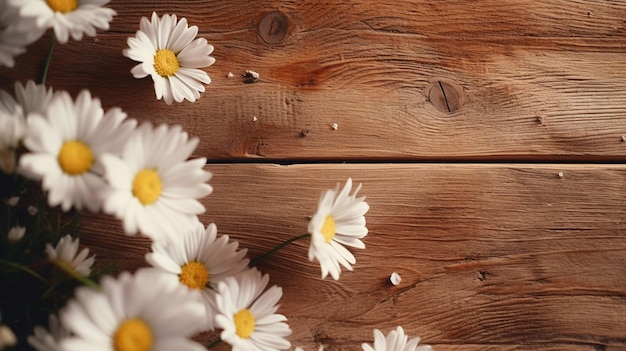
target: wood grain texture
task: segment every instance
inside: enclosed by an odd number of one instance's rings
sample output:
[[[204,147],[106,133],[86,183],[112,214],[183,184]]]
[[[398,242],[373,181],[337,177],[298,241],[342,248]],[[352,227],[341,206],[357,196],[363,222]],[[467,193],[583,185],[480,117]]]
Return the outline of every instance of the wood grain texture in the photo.
[[[626,2],[606,0],[487,0],[481,1],[241,0],[114,0],[108,5],[118,12],[108,32],[56,47],[47,83],[75,94],[87,88],[108,108],[118,105],[133,118],[154,123],[180,124],[201,142],[194,155],[208,157],[215,192],[203,201],[207,208],[203,223],[216,222],[219,234],[228,234],[254,257],[307,230],[306,218],[314,212],[320,192],[350,177],[361,183],[369,204],[367,249],[356,251],[357,263],[353,272],[343,272],[340,281],[320,280],[320,266],[306,259],[307,241],[294,243],[260,266],[284,292],[280,311],[290,319],[292,345],[315,351],[321,343],[328,350],[359,350],[362,342],[373,342],[373,328],[387,332],[398,325],[438,351],[626,351],[626,152]],[[150,79],[134,80],[129,71],[136,64],[122,55],[127,40],[139,27],[139,19],[154,12],[186,17],[215,48],[216,64],[205,69],[213,80],[198,102],[169,105],[155,99]],[[151,242],[144,238],[123,236],[120,223],[111,217],[87,214],[81,242],[95,252],[100,262],[117,264],[119,269],[133,270],[142,267]],[[15,69],[0,69],[0,88],[11,90],[14,82],[37,77],[49,43],[44,37],[19,58]],[[245,85],[241,76],[248,69],[260,73],[260,81]],[[399,286],[391,286],[386,279],[395,270],[404,278]],[[424,161],[519,162],[515,163],[416,163]],[[204,343],[214,340],[213,334],[199,336]],[[305,164],[278,167],[270,162]],[[567,163],[606,161],[617,164]]]
[[[213,174],[214,193],[203,201],[208,211],[201,218],[203,223],[216,222],[219,235],[227,234],[253,257],[265,252],[280,242],[306,232],[307,216],[314,213],[320,192],[350,177],[364,184],[360,194],[365,195],[371,207],[367,217],[369,235],[365,238],[366,250],[353,250],[357,259],[354,272],[343,271],[339,281],[321,280],[319,264],[306,261],[308,241],[295,242],[258,267],[271,275],[271,282],[284,288],[280,312],[286,315],[293,330],[292,343],[312,350],[322,343],[330,350],[358,350],[361,342],[370,342],[374,327],[386,332],[399,325],[440,351],[509,350],[586,350],[626,350],[626,225],[625,219],[626,165],[482,165],[460,164],[398,165],[207,165]],[[125,237],[118,222],[102,216],[89,215],[87,219],[83,241],[103,260],[116,260],[122,269],[133,270],[144,265],[143,256],[149,249],[148,240],[137,237]],[[389,285],[388,276],[396,270],[403,279],[399,286]],[[214,336],[206,335],[199,339],[209,342]]]
[[[119,106],[133,118],[156,123],[177,123],[202,140],[196,154],[213,160],[252,159],[311,160],[554,160],[602,160],[621,161],[625,159],[626,109],[626,44],[625,33],[626,4],[620,1],[576,1],[554,0],[540,4],[532,0],[483,1],[479,7],[474,1],[274,1],[239,2],[235,1],[111,1],[110,5],[118,12],[109,31],[84,40],[57,46],[48,81],[54,88],[76,92],[88,88],[108,107]],[[139,19],[154,11],[187,17],[215,47],[216,64],[206,69],[213,80],[199,101],[168,106],[155,98],[150,79],[134,80],[129,72],[134,63],[121,54],[127,38],[139,28]],[[0,69],[0,87],[12,90],[12,81],[36,77],[48,46],[45,37],[20,58],[15,70]],[[462,102],[459,109],[450,114],[433,106],[430,91],[446,81],[459,88]],[[259,26],[263,19],[279,10],[288,20],[282,41],[269,44],[263,41]],[[260,73],[260,82],[245,85],[240,77],[247,69]],[[227,79],[228,71],[236,75]]]

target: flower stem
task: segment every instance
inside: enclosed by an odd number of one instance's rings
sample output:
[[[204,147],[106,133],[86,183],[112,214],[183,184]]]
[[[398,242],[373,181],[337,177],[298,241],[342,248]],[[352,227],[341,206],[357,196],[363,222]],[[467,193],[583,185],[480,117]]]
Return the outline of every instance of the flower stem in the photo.
[[[275,247],[269,251],[251,260],[250,259],[249,267],[253,266],[260,261],[261,261],[271,256],[284,247],[290,244],[291,243],[301,239],[308,238],[312,235],[308,233],[292,238],[291,238],[283,242]]]
[[[10,261],[0,260],[0,264],[3,265],[17,269],[23,271],[28,274],[40,281],[44,283],[48,282],[40,275],[34,271],[29,268],[16,263]]]
[[[218,339],[214,341],[210,344],[207,347],[208,351],[209,350],[218,345],[222,342],[221,338],[218,338]]]
[[[40,85],[45,85],[46,80],[53,53],[55,44],[55,36],[54,31],[51,31],[51,36],[49,49],[45,64],[40,81]]]
[[[99,284],[88,278],[83,276],[77,272],[72,268],[65,264],[55,261],[54,264],[71,277],[75,279],[81,283],[96,290],[100,290],[100,288]]]

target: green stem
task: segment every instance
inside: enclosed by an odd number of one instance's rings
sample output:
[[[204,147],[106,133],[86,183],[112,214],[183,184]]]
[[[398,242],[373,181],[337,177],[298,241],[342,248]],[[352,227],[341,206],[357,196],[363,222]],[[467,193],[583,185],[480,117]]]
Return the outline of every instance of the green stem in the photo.
[[[284,247],[290,244],[291,243],[301,239],[308,238],[312,235],[308,233],[289,239],[278,245],[269,251],[251,260],[250,259],[249,267],[253,266],[260,261],[261,261],[271,256]]]
[[[80,276],[81,275],[77,275],[73,277],[85,285],[90,287],[96,290],[100,290],[100,288],[99,284],[88,278]]]
[[[210,344],[207,347],[208,351],[209,350],[218,345],[222,342],[221,338],[218,338],[218,339],[214,341]]]
[[[46,80],[53,53],[55,44],[55,36],[54,31],[51,31],[51,37],[49,49],[44,68],[40,81],[40,85],[45,85]]]
[[[70,276],[80,282],[84,285],[88,286],[96,290],[100,290],[100,288],[99,284],[88,278],[81,275],[72,268],[63,263],[59,263],[58,261],[53,263],[58,267]]]
[[[13,262],[2,260],[0,260],[0,264],[14,268],[23,271],[27,273],[38,280],[46,284],[48,283],[43,277],[34,271],[29,268]]]

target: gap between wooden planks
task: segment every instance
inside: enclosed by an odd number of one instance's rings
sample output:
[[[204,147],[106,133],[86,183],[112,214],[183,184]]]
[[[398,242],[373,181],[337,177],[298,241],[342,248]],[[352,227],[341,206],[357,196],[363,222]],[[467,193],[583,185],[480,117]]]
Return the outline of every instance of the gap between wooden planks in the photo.
[[[215,222],[219,235],[227,234],[254,258],[284,240],[306,232],[307,217],[315,212],[320,192],[350,177],[363,185],[360,194],[365,195],[371,207],[367,217],[369,232],[365,250],[354,250],[357,261],[353,272],[344,271],[339,281],[321,280],[319,266],[306,259],[308,242],[299,242],[286,248],[258,267],[271,275],[270,283],[283,287],[284,294],[279,312],[286,315],[294,332],[289,341],[310,351],[320,344],[326,344],[328,350],[360,350],[360,342],[373,342],[372,329],[379,328],[386,332],[399,325],[439,351],[512,350],[571,351],[625,350],[626,342],[626,165],[422,164],[305,165],[215,164],[206,166],[213,174],[214,193],[202,200],[208,211],[200,217],[203,223]],[[111,217],[87,215],[81,240],[104,261],[118,261],[120,269],[134,269],[147,265],[142,256],[150,249],[147,239],[123,236],[119,222]],[[395,288],[386,281],[394,270],[402,276],[402,283]],[[201,340],[209,343],[215,335],[202,335]]]

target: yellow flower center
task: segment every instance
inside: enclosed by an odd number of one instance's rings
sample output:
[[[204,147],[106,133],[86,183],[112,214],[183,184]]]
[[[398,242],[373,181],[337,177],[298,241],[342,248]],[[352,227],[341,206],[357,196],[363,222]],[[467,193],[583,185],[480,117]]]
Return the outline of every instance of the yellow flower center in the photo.
[[[152,333],[148,325],[140,319],[136,318],[132,318],[124,321],[119,326],[113,337],[113,349],[116,351],[148,351],[152,349],[153,345],[153,338]]]
[[[76,9],[78,6],[78,0],[46,0],[47,5],[54,11],[63,13],[67,13],[72,11]]]
[[[164,77],[168,77],[174,75],[178,71],[179,67],[179,62],[174,52],[168,49],[159,49],[154,56],[154,66],[155,70],[160,76]]]
[[[328,244],[334,237],[336,233],[336,224],[334,218],[330,215],[328,215],[325,219],[324,223],[321,230],[322,235],[325,237],[325,242]]]
[[[255,326],[255,319],[251,312],[247,309],[242,309],[234,315],[234,322],[236,329],[236,334],[240,337],[245,339],[249,338],[254,330]]]
[[[70,141],[66,141],[62,146],[57,158],[61,169],[66,173],[72,175],[78,175],[82,174],[90,169],[94,161],[94,158],[91,150],[88,145],[80,141],[72,140]]]
[[[186,285],[192,289],[201,289],[205,287],[209,281],[210,276],[208,271],[204,264],[196,261],[192,261],[184,265],[181,270],[179,277],[180,282]]]
[[[132,194],[144,205],[150,205],[157,201],[162,192],[162,183],[158,173],[155,169],[143,169],[135,175],[132,186]]]

